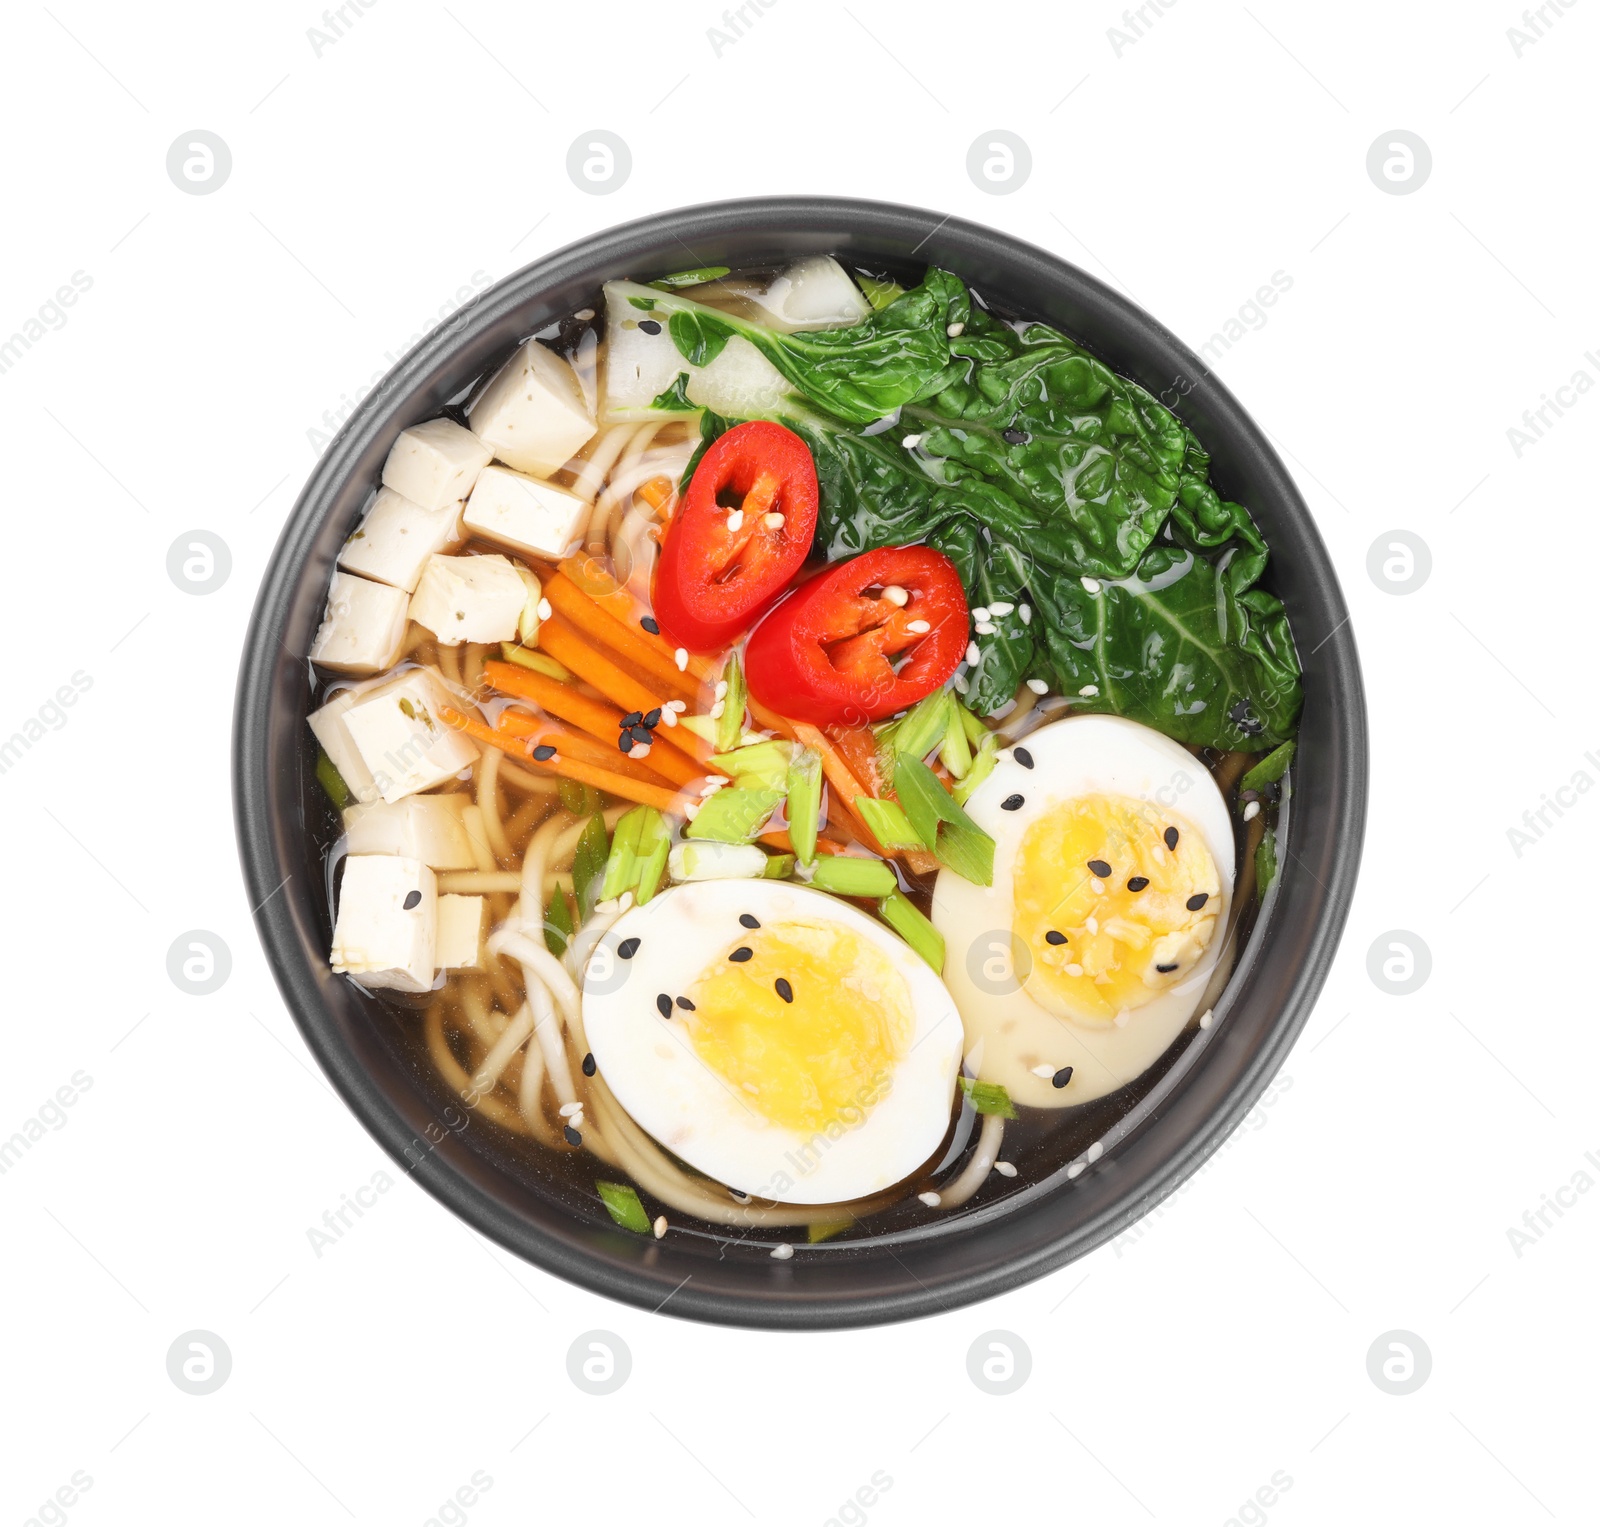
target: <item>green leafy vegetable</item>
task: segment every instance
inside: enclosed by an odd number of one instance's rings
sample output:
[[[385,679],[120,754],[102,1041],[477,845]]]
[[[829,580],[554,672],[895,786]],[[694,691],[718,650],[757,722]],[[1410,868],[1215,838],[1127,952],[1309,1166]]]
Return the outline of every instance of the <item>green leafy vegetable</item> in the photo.
[[[689,372],[679,372],[672,386],[652,399],[650,408],[670,412],[693,412],[697,406],[687,396],[687,388],[690,378]]]
[[[617,1225],[627,1230],[642,1234],[650,1234],[653,1227],[636,1190],[630,1185],[601,1180],[596,1182],[597,1191],[611,1217]]]
[[[786,797],[785,808],[790,839],[799,863],[810,865],[816,858],[815,847],[819,828],[822,778],[820,754],[809,748],[798,748],[791,756],[786,777]]]
[[[885,848],[890,850],[924,848],[928,846],[920,836],[902,808],[894,802],[859,794],[854,801],[857,810],[877,841]]]
[[[1278,869],[1276,834],[1270,827],[1265,832],[1257,848],[1255,859],[1256,881],[1256,893],[1258,901],[1263,901],[1277,875]]]
[[[883,860],[852,855],[824,855],[816,862],[810,884],[815,888],[843,896],[880,898],[889,895],[899,887],[893,870]]]
[[[720,279],[730,273],[730,268],[726,266],[706,266],[673,273],[653,281],[648,285],[661,290],[668,291],[683,287],[689,287]]]
[[[580,923],[587,920],[592,910],[608,858],[607,834],[603,816],[597,811],[587,821],[578,839],[573,864],[573,882],[579,905]]]
[[[977,885],[991,885],[993,880],[994,840],[974,823],[926,765],[916,758],[901,758],[895,768],[893,786],[916,834],[944,865]]]
[[[1292,761],[1295,751],[1295,742],[1291,740],[1280,745],[1250,769],[1241,779],[1239,787],[1240,791],[1259,791],[1281,779]]]
[[[945,956],[945,942],[938,930],[903,892],[897,890],[883,898],[879,905],[880,915],[936,973],[942,973]]]
[[[1007,1119],[1014,1119],[1018,1117],[1015,1109],[1004,1086],[998,1083],[981,1081],[962,1076],[959,1080],[964,1094],[977,1113],[984,1115],[997,1115]]]
[[[750,789],[731,787],[720,790],[703,801],[693,821],[687,823],[683,833],[687,839],[707,839],[730,844],[745,843],[751,840],[782,798],[782,791],[775,789]]]
[[[354,796],[328,754],[319,750],[315,773],[316,778],[336,810],[342,811],[354,801]]]
[[[630,296],[628,300],[633,307],[646,311],[652,311],[656,306],[656,300],[650,297]]]
[[[552,954],[559,958],[563,955],[574,931],[574,923],[571,909],[566,893],[558,888],[553,894],[544,921],[544,933],[546,944]]]

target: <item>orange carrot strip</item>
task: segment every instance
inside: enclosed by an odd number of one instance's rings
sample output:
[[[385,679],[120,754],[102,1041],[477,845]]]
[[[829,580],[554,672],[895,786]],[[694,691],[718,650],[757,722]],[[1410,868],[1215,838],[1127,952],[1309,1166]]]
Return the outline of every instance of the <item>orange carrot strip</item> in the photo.
[[[646,760],[634,760],[614,746],[609,746],[583,733],[554,724],[546,720],[507,710],[500,715],[495,729],[506,735],[512,751],[519,753],[540,745],[552,746],[565,755],[648,783],[666,786],[672,782],[650,768]]]
[[[666,788],[626,777],[613,771],[558,755],[548,760],[536,760],[530,753],[518,760],[531,768],[571,779],[636,803],[653,806],[660,810],[681,815],[685,802],[682,795]],[[503,747],[505,738],[485,725],[447,706],[440,711],[446,722],[489,746]]]
[[[584,640],[583,636],[558,615],[541,621],[538,645],[567,668],[597,688],[613,702],[631,711],[647,712],[661,705],[664,698],[626,672]],[[702,765],[701,774],[714,749],[685,730],[681,739],[675,734],[670,742],[658,731],[656,747],[677,748],[685,757]]]
[[[649,479],[640,485],[635,491],[638,496],[644,498],[651,509],[659,512],[670,500],[674,490],[671,480],[664,476]]]
[[[491,660],[485,664],[485,675],[489,683],[501,692],[532,701],[551,714],[569,722],[600,741],[614,746],[619,734],[622,710],[580,694],[572,687],[517,665]],[[684,785],[704,777],[706,770],[687,760],[674,748],[653,746],[650,758],[651,768],[673,784]]]
[[[592,558],[568,558],[560,568],[586,596],[621,624],[635,627],[641,613],[645,613],[624,587],[618,586],[615,579]],[[687,662],[687,672],[704,683],[714,683],[721,664],[720,660],[690,653]],[[651,638],[670,661],[675,661],[675,650],[670,642],[660,636]]]
[[[555,610],[574,626],[668,687],[672,696],[695,702],[701,689],[699,681],[678,669],[671,652],[636,625],[630,626],[596,603],[563,573],[559,572],[545,583],[543,592]]]

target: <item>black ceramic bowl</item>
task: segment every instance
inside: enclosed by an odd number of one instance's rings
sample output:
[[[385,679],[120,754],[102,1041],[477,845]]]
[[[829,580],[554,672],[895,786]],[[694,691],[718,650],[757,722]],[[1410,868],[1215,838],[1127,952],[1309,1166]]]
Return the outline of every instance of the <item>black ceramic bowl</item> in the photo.
[[[291,1013],[334,1085],[381,1145],[448,1208],[507,1249],[576,1284],[644,1308],[726,1324],[805,1329],[863,1325],[945,1311],[1035,1279],[1104,1243],[1191,1175],[1243,1117],[1283,1062],[1310,1011],[1335,952],[1353,891],[1364,828],[1367,765],[1364,698],[1346,607],[1310,513],[1263,433],[1195,355],[1148,315],[1074,266],[1006,235],[917,208],[828,198],[775,198],[718,203],[656,215],[583,241],[507,278],[427,337],[366,398],[320,461],[291,514],[265,578],[243,652],[234,736],[237,828],[251,903],[266,950]],[[1269,582],[1285,602],[1306,673],[1293,803],[1276,891],[1240,958],[1212,1028],[1198,1037],[1127,1120],[1103,1157],[1071,1181],[1062,1170],[994,1205],[853,1247],[821,1245],[780,1263],[760,1247],[683,1235],[659,1241],[618,1231],[596,1205],[573,1205],[517,1168],[501,1137],[449,1094],[383,1008],[327,968],[331,924],[322,867],[310,826],[322,809],[313,795],[308,652],[335,557],[401,428],[430,416],[530,332],[593,299],[602,281],[704,264],[753,265],[815,250],[916,276],[930,262],[952,269],[1002,309],[1056,325],[1172,406],[1210,450],[1218,489],[1250,508],[1273,550]]]

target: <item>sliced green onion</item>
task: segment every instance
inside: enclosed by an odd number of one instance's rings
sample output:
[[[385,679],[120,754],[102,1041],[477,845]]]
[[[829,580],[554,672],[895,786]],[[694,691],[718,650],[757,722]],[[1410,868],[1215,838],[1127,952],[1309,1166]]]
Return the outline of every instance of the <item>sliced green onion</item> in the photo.
[[[796,855],[785,853],[769,854],[762,878],[773,879],[787,879],[794,873],[796,862]]]
[[[1256,876],[1256,892],[1258,901],[1263,901],[1277,875],[1278,867],[1275,832],[1268,828],[1256,850],[1255,862]]]
[[[519,564],[512,564],[524,585],[526,593],[525,603],[517,623],[517,634],[520,641],[529,646],[536,644],[541,624],[540,609],[542,590],[540,579],[530,570]]]
[[[672,846],[667,861],[668,873],[675,882],[723,879],[764,878],[769,866],[769,858],[763,850],[754,844],[728,844],[710,841],[692,842],[685,841]]]
[[[315,773],[316,779],[336,809],[342,811],[353,802],[354,796],[328,754],[319,750]]]
[[[962,706],[952,705],[940,751],[940,758],[955,780],[960,781],[966,777],[973,763],[973,754],[962,718]]]
[[[855,807],[877,841],[889,850],[923,848],[928,846],[918,834],[902,808],[896,803],[864,795],[855,797]]]
[[[636,849],[637,867],[635,890],[636,904],[644,904],[652,898],[659,887],[665,868],[671,844],[670,830],[662,814],[653,808],[644,808],[648,813],[642,824]]]
[[[509,643],[501,643],[501,652],[503,660],[519,665],[563,683],[572,682],[573,676],[570,671],[543,652],[533,651],[525,647]]]
[[[574,924],[570,905],[565,892],[558,888],[553,894],[544,921],[544,933],[546,944],[552,954],[559,958],[564,954],[574,930]]]
[[[879,754],[885,765],[885,773],[892,778],[894,767],[898,759],[905,757],[923,758],[937,746],[946,733],[953,702],[949,691],[939,690],[928,695],[899,718],[880,729],[878,733]]]
[[[747,702],[747,688],[742,664],[738,652],[729,655],[721,680],[727,686],[720,703],[723,709],[716,723],[715,743],[719,754],[737,748],[743,733]]]
[[[1017,1119],[1017,1113],[1004,1086],[997,1083],[975,1080],[964,1076],[959,1079],[964,1094],[977,1113],[984,1115],[996,1115],[1008,1119]]]
[[[956,706],[957,713],[961,722],[969,744],[974,749],[978,749],[984,738],[992,735],[990,730],[977,715],[958,702]]]
[[[914,831],[930,846],[942,865],[978,885],[992,885],[995,841],[974,823],[927,766],[918,759],[902,758],[896,768],[895,787]]]
[[[650,1234],[652,1229],[650,1220],[635,1189],[630,1185],[599,1180],[596,1185],[599,1195],[614,1222],[622,1228],[641,1234]]]
[[[798,748],[791,756],[786,777],[786,811],[790,839],[799,863],[810,865],[816,858],[815,848],[820,818],[822,771],[820,754],[809,748]]]
[[[854,1224],[853,1220],[846,1219],[834,1222],[813,1222],[808,1228],[808,1244],[815,1245],[847,1230]]]
[[[902,891],[896,890],[879,901],[879,914],[935,972],[942,974],[945,957],[945,941],[937,929]]]
[[[999,738],[994,732],[984,729],[984,735],[974,754],[971,766],[964,778],[959,781],[952,793],[955,800],[964,806],[976,789],[993,770],[999,752]]]
[[[583,785],[575,781],[563,777],[558,780],[558,797],[563,808],[576,815],[584,815],[586,804],[585,789]]]
[[[677,725],[703,741],[714,743],[717,725],[709,716],[699,715],[679,714]]]
[[[607,835],[603,816],[597,812],[586,821],[576,846],[573,865],[573,882],[579,905],[580,921],[586,921],[592,911],[600,881],[604,873],[608,857]]]
[[[879,898],[889,895],[899,887],[893,869],[884,860],[851,855],[824,855],[817,861],[809,883],[815,888],[843,896]]]
[[[697,285],[722,278],[730,273],[730,268],[725,266],[705,266],[678,272],[657,279],[647,284],[657,289],[668,291]]]
[[[752,839],[780,801],[782,794],[780,790],[731,787],[722,789],[703,801],[693,821],[687,824],[684,831],[687,838],[707,839],[727,843],[745,843]]]
[[[1244,775],[1239,784],[1240,791],[1258,791],[1281,779],[1292,761],[1296,747],[1295,741],[1291,739],[1270,752]]]
[[[637,869],[637,849],[644,813],[654,808],[638,806],[627,812],[618,820],[614,829],[599,896],[600,901],[612,900],[634,886]]]
[[[781,790],[785,788],[789,764],[794,750],[792,744],[779,740],[767,740],[712,755],[710,763],[735,778],[739,784]]]
[[[891,280],[858,274],[856,279],[870,306],[877,312],[889,306],[904,293],[904,288]]]

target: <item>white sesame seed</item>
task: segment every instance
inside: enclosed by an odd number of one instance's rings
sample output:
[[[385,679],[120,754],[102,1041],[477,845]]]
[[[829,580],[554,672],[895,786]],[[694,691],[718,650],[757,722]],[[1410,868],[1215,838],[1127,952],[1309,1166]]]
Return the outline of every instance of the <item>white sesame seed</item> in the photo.
[[[714,690],[714,699],[719,700],[724,699],[728,691],[728,683],[725,681],[718,681]]]
[[[1042,1063],[1031,1068],[1032,1074],[1042,1079],[1051,1079],[1054,1075],[1057,1068],[1047,1063]]]
[[[679,671],[685,671],[688,664],[688,654],[685,648],[680,647],[675,651],[674,658],[675,663]]]
[[[971,607],[970,614],[972,619],[976,622],[980,622],[988,620],[990,613],[989,608],[982,606]]]
[[[1089,684],[1080,688],[1079,693],[1080,697],[1093,697],[1098,696],[1100,692],[1098,686],[1093,684]]]
[[[981,621],[976,623],[975,628],[976,635],[991,635],[996,634],[997,629],[993,623],[988,621]]]
[[[931,1208],[938,1208],[942,1202],[940,1193],[929,1191],[918,1194],[919,1201]]]
[[[720,777],[709,777],[701,785],[698,792],[702,798],[707,798],[725,786],[727,781]]]
[[[906,630],[913,634],[925,634],[931,630],[931,625],[927,620],[917,619],[907,623]]]
[[[968,644],[965,655],[965,660],[969,666],[975,666],[979,662],[980,654],[977,643],[974,641]]]
[[[994,601],[989,606],[990,619],[997,618],[1011,614],[1015,608],[1014,604],[1008,601]]]
[[[595,316],[595,310],[586,307],[577,311],[574,316],[578,321],[583,322],[591,321]]]
[[[1200,1029],[1209,1029],[1212,1025],[1214,1014],[1214,1009],[1208,1009],[1201,1016],[1198,1021]]]
[[[744,514],[742,509],[731,511],[727,520],[727,528],[730,533],[735,533],[742,529],[744,521]]]
[[[907,449],[914,449],[921,444],[923,437],[921,434],[911,434],[903,438],[902,443],[903,447]]]
[[[665,726],[674,727],[677,725],[677,711],[663,707],[662,722]]]
[[[563,1104],[558,1111],[561,1117],[568,1118],[583,1111],[583,1104],[578,1101]]]
[[[649,744],[636,744],[629,752],[627,756],[631,759],[636,760],[641,760],[649,756],[651,749]]]
[[[887,585],[882,592],[882,597],[897,606],[904,607],[909,601],[908,591],[899,585]]]
[[[963,332],[965,326],[963,322],[958,321],[947,325],[946,332],[948,337],[954,338],[960,336]]]
[[[1014,1178],[1017,1174],[1017,1168],[1010,1162],[997,1160],[994,1165],[994,1170],[1005,1178]]]
[[[1069,964],[1064,967],[1064,973],[1071,977],[1077,978],[1082,976],[1083,972],[1081,965],[1075,964]]]
[[[770,530],[781,529],[785,522],[785,517],[783,513],[776,511],[770,511],[763,516],[763,525]]]
[[[958,673],[953,680],[953,686],[958,693],[965,695],[968,691],[968,684],[965,678]]]
[[[1104,894],[1106,889],[1106,883],[1098,877],[1091,877],[1091,888],[1096,895]]]
[[[668,1221],[664,1215],[657,1217],[653,1223],[653,1228],[654,1236],[657,1240],[664,1238],[668,1227]]]
[[[692,802],[685,805],[683,809],[683,814],[687,820],[693,821],[700,811],[700,804],[696,802]]]
[[[1260,813],[1260,803],[1257,801],[1252,801],[1246,804],[1243,814],[1243,819],[1247,822],[1252,820]]]
[[[1085,1158],[1087,1162],[1092,1163],[1100,1158],[1103,1153],[1103,1144],[1098,1141],[1089,1146],[1085,1154]]]
[[[552,616],[552,607],[548,599],[541,598],[538,607],[538,613],[541,620],[549,620]]]
[[[1084,1168],[1084,1164],[1080,1162],[1072,1162],[1067,1168],[1066,1174],[1069,1179],[1075,1178],[1083,1172]]]
[[[1043,695],[1047,693],[1049,687],[1046,681],[1035,678],[1030,678],[1026,682],[1029,689],[1036,695]]]
[[[1032,617],[1032,610],[1030,605],[1024,603],[1019,606],[1018,611],[1020,617],[1024,625],[1030,624]]]
[[[1101,590],[1101,583],[1097,579],[1087,576],[1082,576],[1080,581],[1085,591],[1091,594],[1098,594]]]
[[[1091,935],[1099,933],[1099,925],[1097,919],[1092,916],[1088,916],[1085,921],[1085,925]],[[1103,883],[1097,881],[1094,883],[1098,886]]]
[[[794,1254],[793,1244],[783,1242],[774,1247],[770,1255],[772,1259],[783,1261],[791,1259]]]
[[[710,719],[715,720],[720,719],[724,713],[726,708],[725,701],[719,700],[713,704],[708,713]]]
[[[619,912],[624,912],[630,909],[634,903],[634,892],[631,890],[627,890],[618,898],[617,905]]]

